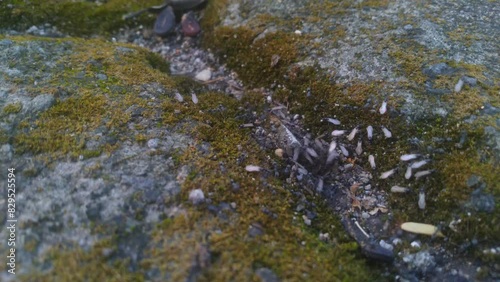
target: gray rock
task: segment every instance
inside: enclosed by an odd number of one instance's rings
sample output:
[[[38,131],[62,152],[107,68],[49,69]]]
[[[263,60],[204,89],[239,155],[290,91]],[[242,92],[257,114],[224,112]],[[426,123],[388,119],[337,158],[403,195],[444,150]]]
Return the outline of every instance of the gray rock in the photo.
[[[197,205],[202,203],[205,201],[205,197],[203,191],[200,189],[193,189],[195,190],[191,190],[189,194],[189,200],[195,205]]]
[[[35,97],[31,102],[30,106],[30,110],[34,113],[42,112],[46,110],[51,107],[55,103],[55,99],[53,95],[46,94],[42,94]]]
[[[481,178],[479,176],[475,175],[471,175],[468,179],[466,184],[467,184],[468,187],[472,187],[478,184],[479,183],[480,183]]]
[[[147,146],[151,149],[156,149],[158,147],[159,141],[157,138],[154,138],[147,141]]]
[[[97,75],[96,73],[96,78],[99,80],[107,80],[107,76],[105,74],[99,73]]]
[[[432,78],[434,78],[440,75],[449,75],[453,74],[456,70],[445,63],[437,63],[439,64],[435,64],[428,67],[423,70],[423,73]]]
[[[418,272],[423,274],[428,273],[433,271],[436,265],[436,263],[433,255],[432,255],[427,251],[424,250],[414,254],[407,254],[403,256],[403,260],[409,267],[411,269]]]
[[[495,200],[494,196],[490,194],[484,193],[483,189],[480,188],[475,190],[472,193],[470,202],[471,206],[473,206],[476,211],[481,212],[485,212],[490,213],[494,211],[495,207]]]
[[[477,79],[473,77],[466,76],[462,76],[461,80],[466,84],[472,87],[476,86],[477,84]]]
[[[3,46],[7,47],[11,46],[13,44],[12,40],[8,39],[4,39],[0,40],[0,46],[5,47]]]
[[[484,106],[483,113],[487,115],[496,115],[500,113],[500,109],[496,107],[495,107],[489,103],[485,103]]]
[[[278,277],[271,269],[262,267],[264,268],[260,268],[255,271],[256,275],[260,278],[262,282],[278,282],[280,281]]]
[[[264,233],[263,227],[258,223],[252,223],[248,231],[248,235],[251,237],[257,237],[263,235]]]
[[[4,162],[12,160],[13,154],[12,146],[9,144],[3,144],[0,148],[0,161],[4,161]]]

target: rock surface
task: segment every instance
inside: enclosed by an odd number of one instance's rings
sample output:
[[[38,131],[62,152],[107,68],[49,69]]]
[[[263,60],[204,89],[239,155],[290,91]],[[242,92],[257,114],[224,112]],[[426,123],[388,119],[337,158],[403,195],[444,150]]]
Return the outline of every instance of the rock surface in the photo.
[[[499,209],[500,116],[499,111],[498,25],[494,23],[500,8],[496,1],[435,1],[424,3],[409,1],[240,1],[210,1],[202,15],[196,11],[189,16],[202,19],[200,37],[183,38],[181,24],[164,40],[152,36],[153,17],[136,19],[145,26],[120,20],[118,16],[142,7],[134,1],[111,0],[103,4],[96,1],[72,1],[54,8],[61,17],[48,20],[27,16],[9,26],[8,20],[51,9],[42,3],[30,6],[0,4],[0,14],[5,20],[0,26],[0,171],[15,167],[18,278],[2,271],[1,281],[68,281],[76,279],[134,281],[257,280],[261,281],[347,279],[360,281],[381,279],[466,281],[498,279]],[[445,235],[444,239],[406,233],[398,226],[408,220],[436,225]],[[402,154],[415,154],[430,162],[407,178],[403,175],[414,162],[399,161]],[[111,40],[67,38],[59,30],[77,36],[113,33]],[[92,27],[73,19],[75,11],[92,14]],[[376,258],[394,262],[373,267],[362,254]],[[408,193],[387,193],[394,186],[408,187]],[[344,130],[347,135],[332,138],[331,130]],[[395,173],[386,179],[377,177],[393,168]],[[8,230],[2,228],[0,240],[7,243]],[[259,171],[245,172],[247,165],[259,166]],[[346,223],[347,231],[358,243],[348,237],[338,217]],[[368,155],[376,160],[377,169],[370,167]],[[136,46],[116,42],[128,42],[152,50],[156,55]],[[373,137],[365,134],[367,126],[373,126]],[[2,256],[8,252],[6,243],[0,246]],[[0,222],[7,224],[7,214],[1,213]],[[2,176],[1,191],[8,190]],[[419,202],[423,195],[426,200],[423,209]],[[389,138],[381,129],[391,130]],[[196,77],[208,69],[210,74]],[[8,197],[1,197],[3,207]],[[27,34],[41,37],[15,36]]]

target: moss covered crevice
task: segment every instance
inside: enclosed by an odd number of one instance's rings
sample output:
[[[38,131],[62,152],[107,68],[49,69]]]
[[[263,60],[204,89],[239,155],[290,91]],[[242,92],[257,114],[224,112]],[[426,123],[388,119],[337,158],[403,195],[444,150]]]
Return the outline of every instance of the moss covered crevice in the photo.
[[[265,86],[274,89],[273,101],[286,105],[291,114],[304,115],[304,127],[316,137],[331,130],[331,125],[321,122],[321,118],[334,117],[342,121],[342,129],[350,130],[356,126],[372,125],[377,131],[383,124],[393,132],[394,138],[388,139],[377,137],[373,143],[363,143],[363,149],[375,154],[379,171],[385,171],[401,165],[398,156],[411,152],[423,153],[433,160],[431,164],[436,171],[432,177],[414,182],[406,181],[401,173],[394,179],[383,181],[373,178],[373,184],[380,189],[389,190],[392,185],[408,186],[415,191],[425,188],[428,201],[425,211],[421,211],[417,206],[418,194],[414,193],[405,198],[400,195],[389,195],[391,207],[395,215],[395,224],[407,221],[417,221],[441,225],[450,239],[449,247],[453,248],[474,238],[486,243],[483,247],[499,240],[498,224],[489,224],[489,217],[499,218],[498,204],[493,213],[477,212],[466,207],[474,189],[466,186],[466,179],[472,175],[478,175],[486,184],[485,193],[490,193],[498,200],[498,168],[493,157],[485,148],[483,127],[488,126],[498,127],[495,117],[481,114],[485,102],[499,108],[498,82],[487,82],[484,66],[453,62],[443,58],[443,51],[428,49],[411,38],[398,35],[390,36],[380,41],[373,36],[395,28],[392,23],[386,23],[377,30],[367,30],[367,35],[378,42],[376,51],[380,53],[387,51],[390,59],[394,61],[394,72],[403,79],[391,83],[354,81],[346,85],[337,85],[332,82],[334,78],[324,74],[320,67],[303,67],[296,64],[303,58],[305,49],[313,44],[305,37],[296,38],[288,25],[280,26],[284,30],[268,34],[263,38],[255,39],[270,22],[265,20],[272,18],[263,14],[251,23],[262,25],[254,31],[244,28],[217,27],[206,36],[206,47],[213,48],[230,67],[238,72],[239,76],[249,88]],[[387,95],[387,89],[412,93],[412,98],[428,105],[440,105],[448,113],[445,117],[428,112],[410,123],[398,112],[407,102],[404,96]],[[431,79],[423,72],[424,68],[444,61],[456,71],[451,75],[443,75],[433,79],[433,88],[449,91],[447,95],[434,95],[427,93],[426,82]],[[332,8],[332,14],[347,13],[350,6],[346,1],[321,3],[322,11],[311,10],[313,14],[321,18]],[[454,93],[454,86],[463,75],[479,79],[476,86],[465,85],[459,93]],[[286,57],[278,68],[271,68],[270,59],[281,50]],[[383,100],[388,100],[389,107],[395,111],[385,115],[378,115],[377,110]],[[465,222],[454,232],[447,227],[451,221],[458,218]],[[387,1],[366,1],[362,3],[377,8],[387,6]],[[355,161],[370,170],[366,159],[361,158]],[[478,117],[470,124],[463,122],[472,115]],[[343,38],[333,38],[329,44],[335,47],[335,41]],[[460,141],[465,131],[466,137],[464,143]],[[411,17],[406,20],[407,24],[413,24]]]

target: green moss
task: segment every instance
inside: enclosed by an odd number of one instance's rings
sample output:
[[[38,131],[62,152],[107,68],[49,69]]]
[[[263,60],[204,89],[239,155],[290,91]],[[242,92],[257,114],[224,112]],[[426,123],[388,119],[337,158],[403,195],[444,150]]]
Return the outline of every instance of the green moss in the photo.
[[[234,29],[226,27],[219,27],[214,32],[213,41],[210,45],[216,50],[218,54],[223,55],[229,67],[237,71],[242,79],[254,86],[267,86],[277,81],[283,80],[287,73],[289,66],[298,59],[299,51],[297,48],[303,38],[292,34],[281,32],[277,32],[272,35],[254,41],[258,34],[255,31],[243,28]],[[278,58],[276,63],[273,63],[273,58]]]
[[[165,88],[173,88],[176,82],[164,73],[168,70],[168,64],[161,62],[161,58],[143,49],[128,45],[114,45],[98,40],[62,39],[41,39],[48,45],[64,44],[65,48],[73,49],[69,54],[59,59],[63,68],[54,73],[48,83],[38,86],[31,86],[27,89],[35,95],[40,92],[53,94],[57,99],[56,104],[36,117],[29,117],[19,123],[18,131],[13,140],[17,154],[31,152],[37,154],[47,154],[48,160],[58,158],[68,154],[74,159],[81,155],[87,158],[98,156],[104,151],[110,152],[114,150],[114,146],[104,143],[98,148],[89,149],[84,146],[89,141],[95,138],[95,130],[107,129],[118,138],[133,138],[124,133],[124,125],[131,119],[127,109],[134,105],[143,109],[142,115],[146,117],[154,117],[156,109],[154,105],[149,105],[147,100],[140,98],[137,94],[142,91],[141,86],[147,84],[158,84]],[[99,81],[95,76],[96,73],[104,74],[108,78]],[[26,39],[22,37],[11,38],[21,44]],[[136,128],[139,132],[144,129]]]
[[[82,155],[85,159],[87,159],[100,156],[102,152],[101,150],[83,150]]]
[[[171,115],[171,104],[165,103],[165,122],[178,124],[185,120],[197,121],[198,126],[188,129],[200,142],[210,142],[211,151],[207,154],[191,149],[186,150],[179,158],[180,163],[190,163],[191,173],[182,186],[181,197],[186,200],[190,190],[201,188],[214,204],[223,202],[236,204],[236,213],[227,213],[228,221],[205,212],[204,208],[186,207],[186,212],[157,226],[152,241],[160,247],[151,250],[145,265],[157,267],[174,280],[183,280],[191,270],[193,259],[201,256],[208,246],[213,258],[205,263],[211,267],[202,267],[198,277],[199,281],[247,281],[255,279],[254,270],[259,267],[268,267],[284,280],[297,281],[306,278],[313,281],[323,281],[351,279],[358,280],[377,280],[380,274],[370,267],[359,252],[357,245],[351,241],[340,226],[339,220],[322,206],[321,221],[315,228],[307,228],[301,220],[293,219],[291,202],[293,197],[290,191],[293,187],[288,187],[279,179],[272,177],[263,178],[256,174],[247,173],[244,169],[245,164],[255,164],[269,169],[268,152],[263,152],[248,133],[248,129],[238,127],[247,121],[243,118],[250,112],[260,112],[264,104],[260,93],[248,93],[241,102],[216,93],[207,93],[199,96],[199,104],[186,106],[179,104],[175,107],[180,113]],[[256,237],[249,237],[248,227],[256,222],[264,229],[264,235]],[[329,245],[318,240],[318,230],[329,232],[336,243]],[[231,193],[231,181],[237,182],[241,188],[237,193]],[[276,214],[277,218],[270,217],[261,211],[262,206]],[[242,164],[237,161],[246,152],[251,152]],[[225,168],[221,172],[221,163]],[[207,241],[206,234],[211,234]]]
[[[158,54],[150,52],[145,53],[145,58],[149,63],[153,69],[156,69],[163,73],[168,74],[170,73],[170,64],[163,58]]]
[[[316,137],[331,130],[331,126],[321,122],[321,118],[334,116],[342,121],[342,127],[348,129],[358,126],[372,125],[377,130],[383,124],[393,132],[394,138],[386,139],[377,135],[372,143],[363,143],[364,150],[375,155],[379,171],[386,171],[399,165],[399,156],[408,152],[428,152],[429,147],[440,148],[445,154],[430,154],[436,173],[427,179],[409,182],[400,174],[386,182],[374,177],[372,185],[388,191],[392,185],[407,185],[415,191],[422,187],[426,190],[427,206],[423,212],[418,207],[416,193],[405,196],[389,194],[390,204],[397,224],[407,221],[417,221],[442,225],[451,242],[447,246],[451,248],[473,238],[491,243],[498,242],[498,223],[489,224],[488,218],[493,215],[481,213],[467,216],[465,203],[473,191],[465,185],[464,179],[472,174],[480,175],[487,185],[490,192],[498,199],[498,191],[493,191],[499,182],[492,155],[484,149],[482,128],[486,125],[495,126],[495,118],[478,118],[473,125],[463,125],[463,119],[478,112],[486,101],[499,106],[498,87],[482,84],[486,80],[484,67],[462,63],[446,62],[458,71],[453,75],[439,77],[433,81],[435,88],[453,90],[456,83],[462,75],[472,76],[479,79],[478,87],[465,86],[460,93],[454,93],[440,97],[426,95],[425,82],[430,79],[422,72],[425,67],[442,61],[440,51],[430,50],[408,38],[398,36],[384,40],[377,45],[377,52],[387,51],[398,67],[396,71],[407,80],[385,85],[378,82],[353,82],[349,85],[340,86],[332,84],[330,78],[321,74],[318,67],[300,67],[293,65],[299,58],[304,41],[299,41],[294,46],[295,50],[286,53],[295,55],[285,60],[281,69],[274,71],[269,64],[269,58],[291,41],[270,38],[261,40],[265,46],[274,43],[273,48],[266,49],[258,44],[259,40],[254,40],[261,30],[258,25],[256,32],[241,28],[233,29],[226,27],[217,29],[208,35],[207,45],[225,56],[226,61],[250,87],[259,86],[270,86],[275,81],[284,87],[276,89],[272,100],[287,106],[290,113],[304,115],[304,127]],[[452,114],[446,118],[428,116],[409,125],[403,118],[381,116],[363,107],[370,98],[375,105],[388,98],[389,107],[397,109],[400,105],[406,103],[401,97],[382,97],[379,91],[387,87],[410,91],[417,98],[432,103],[445,102]],[[327,14],[329,3],[338,12],[351,6],[342,1],[321,4],[322,11],[311,10],[314,16],[321,18]],[[458,216],[464,222],[457,233],[450,231],[446,226]],[[457,149],[456,145],[463,131],[468,132],[467,140],[462,149]],[[349,160],[370,169],[365,156]],[[384,7],[388,1],[376,1],[368,5]],[[418,145],[410,145],[408,141],[416,137],[421,141]],[[259,18],[263,26],[267,24],[267,16]],[[437,144],[434,139],[451,140]],[[388,22],[385,30],[394,28]],[[496,211],[492,217],[500,218]],[[259,73],[253,67],[263,70]],[[284,29],[291,28],[285,24]],[[220,185],[225,188],[226,182]],[[322,211],[321,216],[328,212]]]
[[[141,143],[145,143],[147,140],[147,136],[143,134],[137,134],[135,137],[136,142]]]
[[[16,103],[6,104],[8,105],[4,106],[3,111],[2,109],[4,115],[14,114],[20,112],[22,108],[22,103],[18,102]]]
[[[30,151],[37,153],[44,152],[54,152],[58,151],[64,154],[77,150],[82,150],[84,146],[85,137],[89,138],[88,133],[100,125],[100,121],[106,113],[105,108],[105,98],[99,95],[95,96],[90,95],[86,95],[78,98],[70,98],[64,101],[60,101],[46,112],[42,114],[38,120],[33,124],[34,128],[26,131],[20,134],[15,137],[15,145],[19,153]]]
[[[44,259],[48,259],[52,265],[51,271],[44,273],[32,273],[20,276],[20,281],[116,281],[145,281],[141,274],[131,273],[128,269],[128,262],[125,260],[115,260],[111,263],[103,253],[113,251],[114,247],[108,239],[95,244],[88,252],[78,247],[70,249],[63,247],[60,249],[54,248],[50,250],[48,256]]]
[[[40,0],[27,2],[19,0],[14,0],[9,7],[5,6],[0,9],[0,17],[2,20],[0,23],[0,28],[11,28],[26,29],[33,25],[37,25],[49,23],[55,26],[60,30],[71,35],[86,36],[94,34],[106,34],[123,26],[125,22],[122,18],[123,15],[149,6],[157,5],[159,1],[153,0],[141,1],[131,0],[114,0],[106,1],[99,5],[98,3],[86,1],[75,1],[53,0],[46,1]],[[145,15],[137,19],[138,23],[149,24],[153,23],[153,16]],[[2,2],[1,6],[6,4]]]

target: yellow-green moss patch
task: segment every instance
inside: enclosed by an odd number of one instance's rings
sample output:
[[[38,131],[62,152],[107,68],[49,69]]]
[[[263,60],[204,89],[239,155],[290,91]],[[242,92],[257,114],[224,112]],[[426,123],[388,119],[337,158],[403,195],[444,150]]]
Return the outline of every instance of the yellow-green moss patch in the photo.
[[[52,264],[52,271],[45,273],[31,273],[28,275],[21,275],[20,281],[38,281],[42,282],[47,281],[114,281],[118,282],[127,281],[145,281],[141,274],[129,272],[127,260],[116,260],[112,262],[108,261],[106,254],[112,252],[115,246],[107,239],[96,244],[88,252],[78,247],[70,250],[63,247],[61,249],[53,248],[48,252],[47,258]]]
[[[12,103],[5,106],[4,107],[2,111],[4,115],[8,115],[13,113],[17,113],[21,111],[22,107],[22,103],[18,102],[19,103]]]

